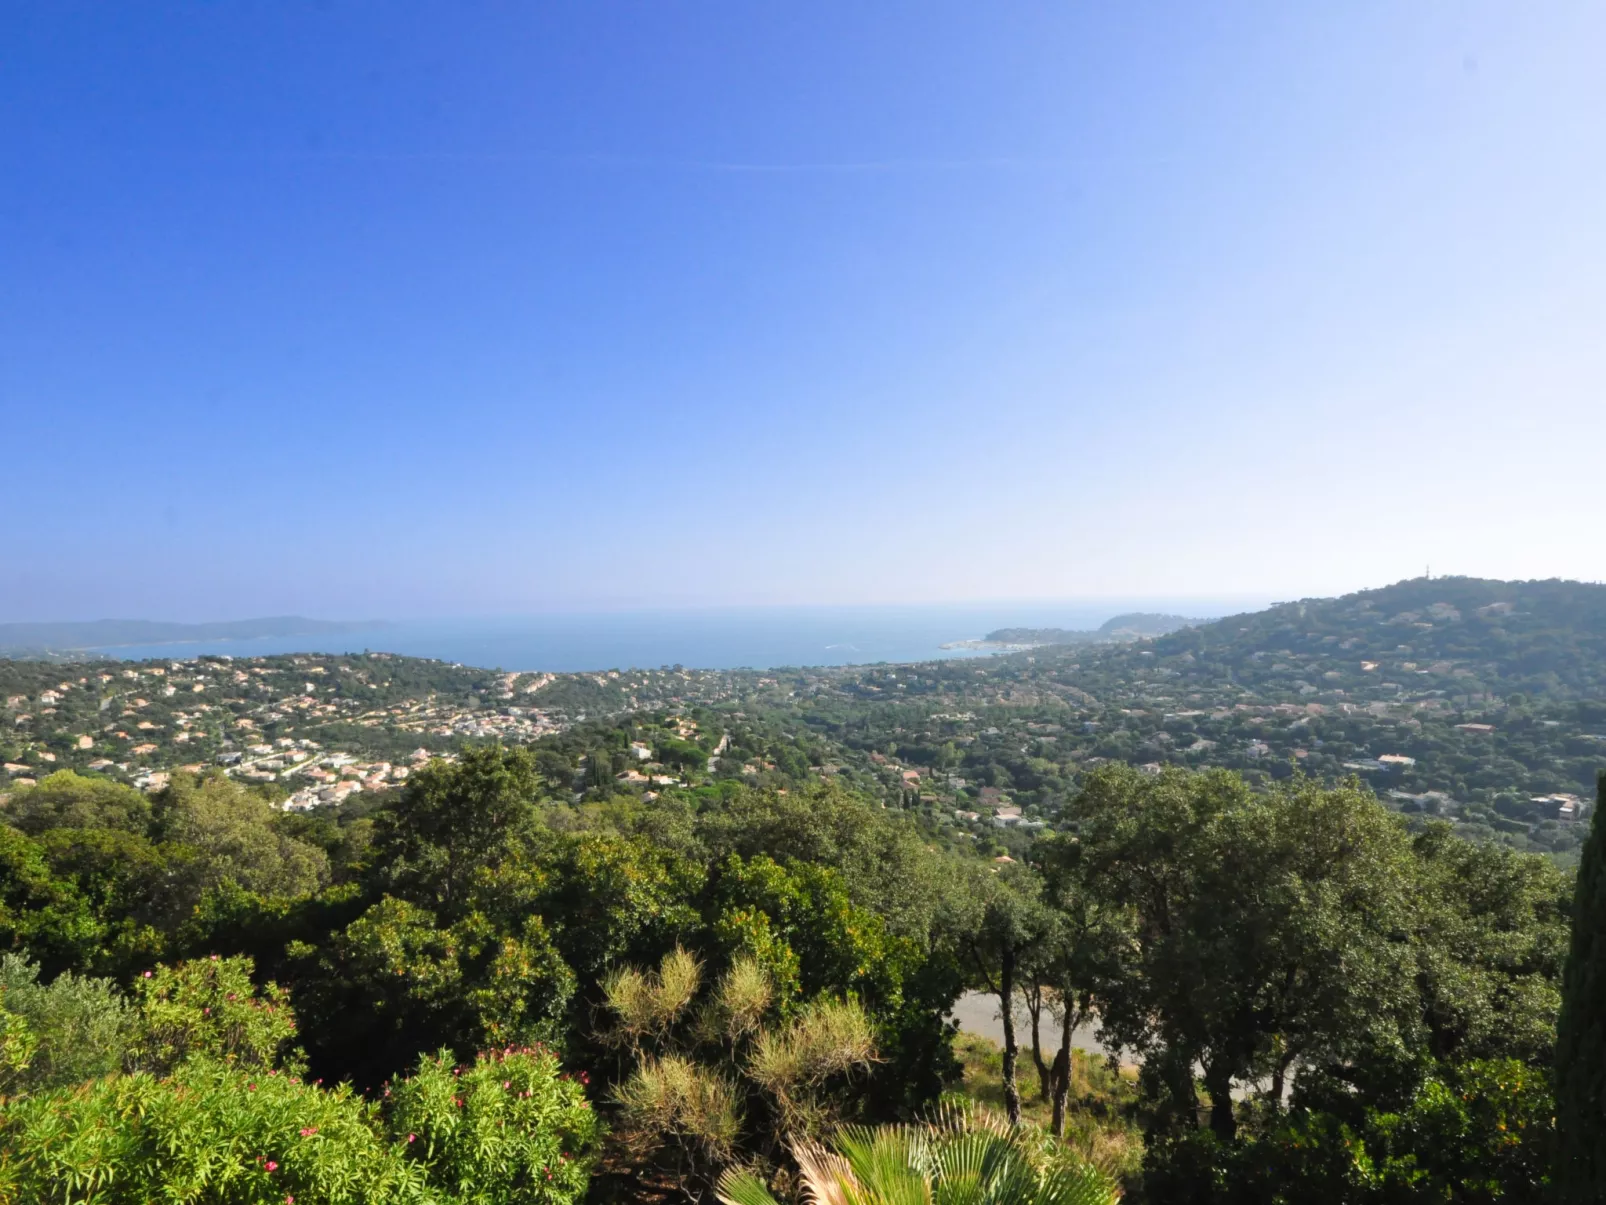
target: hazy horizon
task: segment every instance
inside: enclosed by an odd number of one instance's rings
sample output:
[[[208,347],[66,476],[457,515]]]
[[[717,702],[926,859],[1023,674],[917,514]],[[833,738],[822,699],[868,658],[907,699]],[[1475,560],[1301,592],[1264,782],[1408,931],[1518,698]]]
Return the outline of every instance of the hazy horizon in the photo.
[[[404,613],[367,615],[247,612],[238,614],[193,616],[82,614],[67,616],[0,616],[0,626],[88,625],[98,622],[146,622],[194,625],[277,619],[302,619],[323,623],[360,624],[504,623],[555,618],[581,618],[601,616],[713,615],[722,613],[765,614],[836,612],[848,613],[1017,611],[1039,616],[1059,608],[1072,615],[1119,614],[1142,611],[1179,615],[1189,618],[1216,618],[1293,600],[1252,595],[1205,597],[1118,596],[1105,597],[895,601],[872,603],[801,603],[647,605],[628,603],[582,607],[554,607],[523,610],[441,613]]]
[[[542,615],[344,623],[336,630],[304,630],[240,635],[148,633],[146,640],[116,632],[111,639],[74,641],[74,635],[94,635],[94,624],[0,625],[0,643],[22,637],[17,647],[42,647],[85,650],[128,660],[159,659],[184,660],[207,655],[339,654],[370,650],[503,670],[566,672],[677,664],[702,669],[764,668],[923,661],[985,655],[991,650],[954,646],[957,642],[975,641],[1002,627],[1057,627],[1088,632],[1148,601],[1162,607],[1185,606],[1205,600],[1123,600],[1126,605],[1020,603],[862,607],[707,608],[674,610],[549,613]],[[92,630],[84,634],[64,631],[81,626]]]

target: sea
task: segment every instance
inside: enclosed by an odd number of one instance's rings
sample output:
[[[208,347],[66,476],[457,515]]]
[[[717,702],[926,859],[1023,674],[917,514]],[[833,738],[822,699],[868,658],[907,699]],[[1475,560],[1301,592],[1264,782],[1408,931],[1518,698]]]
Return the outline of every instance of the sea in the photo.
[[[100,650],[123,659],[181,659],[218,654],[242,657],[299,652],[338,653],[380,651],[506,671],[564,672],[677,666],[706,669],[805,667],[889,663],[996,655],[994,651],[943,647],[1006,627],[1053,627],[1090,631],[1117,614],[1144,611],[1208,618],[1258,609],[1265,601],[1249,599],[1140,599],[912,606],[718,608],[645,611],[603,611],[387,622],[369,629],[243,640],[214,640],[114,647]]]

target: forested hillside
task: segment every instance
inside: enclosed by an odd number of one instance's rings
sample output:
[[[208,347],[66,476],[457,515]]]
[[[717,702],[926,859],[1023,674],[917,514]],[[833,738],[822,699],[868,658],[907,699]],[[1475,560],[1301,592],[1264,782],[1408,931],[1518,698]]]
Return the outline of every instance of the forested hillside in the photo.
[[[1260,691],[1302,694],[1336,687],[1364,693],[1434,689],[1456,699],[1522,693],[1552,700],[1606,699],[1606,585],[1558,581],[1508,582],[1449,577],[1418,579],[1334,599],[1295,602],[1186,629],[1154,641],[1151,651],[1159,662],[1176,670],[1182,683],[1227,675],[1240,685]]]
[[[383,796],[430,756],[493,740],[534,744],[579,797],[640,796],[723,781],[792,789],[827,778],[917,814],[943,838],[1017,855],[1041,832],[1056,829],[1083,775],[1108,760],[1146,767],[1231,768],[1262,784],[1301,772],[1330,782],[1356,775],[1395,811],[1449,820],[1462,835],[1575,858],[1597,770],[1606,756],[1606,695],[1565,685],[1606,682],[1600,631],[1604,587],[1570,583],[1495,583],[1436,578],[1338,599],[1292,604],[1127,644],[1044,647],[1002,657],[889,666],[757,671],[613,670],[589,674],[504,673],[382,654],[320,655],[64,666],[24,661],[0,662],[0,753],[8,780],[19,785],[65,767],[155,789],[175,770],[216,766],[298,806],[324,806],[357,791]],[[660,757],[653,732],[694,731],[697,749]]]

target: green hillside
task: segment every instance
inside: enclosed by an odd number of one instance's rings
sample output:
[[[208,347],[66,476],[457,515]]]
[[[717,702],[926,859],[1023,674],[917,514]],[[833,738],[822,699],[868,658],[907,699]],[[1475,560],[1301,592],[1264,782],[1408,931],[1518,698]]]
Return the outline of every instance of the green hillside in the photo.
[[[1295,694],[1338,688],[1366,693],[1432,688],[1453,696],[1528,694],[1556,699],[1606,698],[1606,585],[1556,580],[1515,582],[1453,577],[1414,580],[1332,599],[1293,602],[1172,633],[1144,648],[1186,678],[1230,677],[1251,690],[1289,688]]]

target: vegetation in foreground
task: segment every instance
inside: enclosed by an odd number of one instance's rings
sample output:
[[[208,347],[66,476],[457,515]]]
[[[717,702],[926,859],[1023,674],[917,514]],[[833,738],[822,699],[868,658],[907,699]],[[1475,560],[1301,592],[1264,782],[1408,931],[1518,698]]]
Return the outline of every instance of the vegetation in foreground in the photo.
[[[12,796],[0,834],[0,939],[11,953],[0,998],[0,1182],[11,1200],[134,1201],[705,1199],[734,1167],[783,1197],[807,1182],[799,1151],[904,1151],[892,1184],[936,1183],[911,1129],[957,1093],[987,1094],[978,1044],[956,1044],[947,1016],[966,987],[1022,1003],[1032,1020],[1007,1027],[994,1082],[1007,1126],[1040,1117],[1044,1155],[1111,1177],[1133,1201],[1539,1201],[1550,1190],[1559,1115],[1565,1142],[1588,1141],[1590,1087],[1567,1082],[1559,1114],[1551,1086],[1574,885],[1551,861],[1427,826],[1413,831],[1362,788],[1298,778],[1255,787],[1233,773],[1097,767],[1068,803],[1066,824],[1018,860],[995,860],[935,844],[905,816],[834,786],[569,806],[547,802],[536,754],[490,746],[423,768],[392,803],[344,829],[278,813],[227,778],[181,779],[154,795],[69,775]],[[1075,1052],[1068,1037],[1089,1020],[1141,1070],[1131,1079]],[[1592,906],[1581,893],[1570,1009],[1589,1008]],[[881,1191],[856,1169],[843,1193]]]

